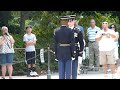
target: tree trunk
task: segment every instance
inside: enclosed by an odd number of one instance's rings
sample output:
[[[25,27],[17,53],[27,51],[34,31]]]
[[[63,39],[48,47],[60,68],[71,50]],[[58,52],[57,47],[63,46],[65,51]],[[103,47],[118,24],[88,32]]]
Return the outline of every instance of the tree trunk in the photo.
[[[10,18],[10,11],[0,11],[0,26],[8,26],[8,21]]]
[[[20,26],[21,34],[24,34],[25,24],[25,20],[24,11],[21,11],[21,15],[20,20],[21,18],[20,22]]]
[[[119,22],[120,25],[120,16],[118,16]]]

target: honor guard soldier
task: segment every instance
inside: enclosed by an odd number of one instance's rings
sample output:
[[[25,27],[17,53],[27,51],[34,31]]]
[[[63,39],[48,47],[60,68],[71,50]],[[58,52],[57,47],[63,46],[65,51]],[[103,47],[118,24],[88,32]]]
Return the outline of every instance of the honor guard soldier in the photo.
[[[75,45],[74,38],[73,34],[70,28],[68,28],[68,22],[69,18],[68,16],[64,16],[60,18],[61,27],[57,30],[55,31],[54,36],[54,41],[55,53],[55,57],[58,61],[58,67],[59,75],[59,79],[70,79],[71,77],[71,72],[72,58],[74,51],[73,53],[74,47],[74,43]]]
[[[75,26],[75,17],[77,16],[73,15],[70,15],[70,18],[68,24],[69,28],[71,28],[72,33],[73,31],[75,42],[76,54],[74,58],[72,58],[72,79],[77,79],[77,75],[78,63],[78,57],[81,56],[82,57],[83,50],[84,48],[83,35],[81,31],[76,27]],[[79,47],[79,45],[80,45],[80,46]]]

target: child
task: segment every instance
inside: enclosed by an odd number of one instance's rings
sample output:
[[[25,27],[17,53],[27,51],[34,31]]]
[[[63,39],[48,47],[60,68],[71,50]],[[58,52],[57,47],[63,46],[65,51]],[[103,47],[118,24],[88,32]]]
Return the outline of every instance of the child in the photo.
[[[36,64],[35,57],[35,51],[36,53],[35,49],[35,45],[37,40],[35,35],[33,34],[32,33],[32,26],[30,25],[29,24],[26,28],[26,33],[23,38],[24,43],[25,41],[25,45],[26,49],[25,47],[26,57],[26,61],[28,68],[27,76],[29,77],[30,76],[38,76],[37,72],[36,74],[35,65]]]

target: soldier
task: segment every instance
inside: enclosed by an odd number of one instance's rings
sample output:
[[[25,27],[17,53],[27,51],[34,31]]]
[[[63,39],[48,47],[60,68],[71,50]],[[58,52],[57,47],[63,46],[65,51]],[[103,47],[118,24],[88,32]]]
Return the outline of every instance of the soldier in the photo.
[[[81,56],[82,58],[83,48],[84,48],[83,35],[82,32],[77,27],[75,27],[75,15],[70,15],[70,19],[69,22],[68,22],[69,28],[71,28],[71,30],[73,32],[74,35],[74,39],[75,39],[75,48],[76,48],[76,55],[75,55],[75,58],[72,59],[73,61],[72,61],[72,79],[77,79],[77,68],[78,68],[78,56]],[[79,48],[79,47],[81,47]],[[79,46],[80,45],[80,46]]]
[[[72,61],[71,57],[72,57],[74,50],[73,52],[74,48],[74,37],[72,32],[70,28],[66,27],[68,26],[68,19],[70,19],[66,16],[64,16],[60,18],[60,21],[61,25],[60,29],[56,30],[54,34],[54,38],[55,44],[54,43],[55,49],[55,57],[58,61],[58,67],[59,75],[59,79],[63,79],[67,78],[65,79],[70,79],[71,75],[71,67]]]

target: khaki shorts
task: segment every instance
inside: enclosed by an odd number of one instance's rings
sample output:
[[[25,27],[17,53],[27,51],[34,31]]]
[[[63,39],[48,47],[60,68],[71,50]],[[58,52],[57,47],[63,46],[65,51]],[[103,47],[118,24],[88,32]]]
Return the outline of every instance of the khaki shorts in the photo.
[[[109,64],[115,64],[114,53],[114,49],[110,51],[100,51],[99,54],[100,54],[99,56],[100,60],[99,58],[100,62],[100,65]]]

